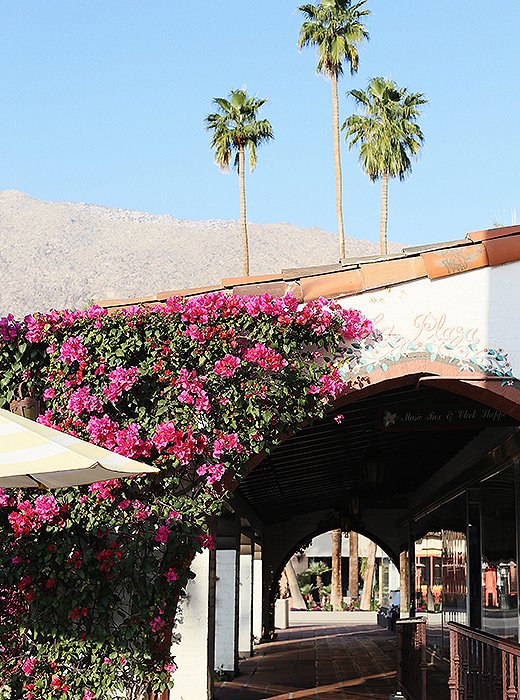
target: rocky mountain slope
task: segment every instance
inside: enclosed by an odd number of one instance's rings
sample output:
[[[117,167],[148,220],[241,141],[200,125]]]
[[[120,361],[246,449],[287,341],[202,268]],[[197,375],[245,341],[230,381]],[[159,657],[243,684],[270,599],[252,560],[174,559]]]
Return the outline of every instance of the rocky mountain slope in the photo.
[[[128,210],[107,208],[83,203],[44,202],[17,191],[0,191],[0,316],[10,312],[18,315],[51,308],[82,307],[91,300],[145,295],[161,291],[210,285],[224,277],[241,276],[241,243],[238,223],[234,221],[192,221]],[[317,228],[301,228],[282,223],[250,226],[251,274],[273,273],[285,268],[333,263],[337,261],[337,237]],[[377,253],[377,244],[348,237],[347,256],[361,256]],[[395,243],[392,249],[399,250],[401,246]]]

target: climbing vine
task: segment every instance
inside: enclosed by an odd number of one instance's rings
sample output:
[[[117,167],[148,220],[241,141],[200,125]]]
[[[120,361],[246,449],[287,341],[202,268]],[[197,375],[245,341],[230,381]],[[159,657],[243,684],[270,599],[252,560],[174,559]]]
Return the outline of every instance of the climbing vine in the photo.
[[[0,404],[9,404],[20,385],[43,403],[38,421],[129,457],[157,465],[159,474],[41,493],[0,490],[0,696],[42,700],[107,698],[109,692],[128,698],[141,698],[146,691],[159,692],[173,685],[175,667],[173,638],[177,606],[192,575],[190,565],[195,553],[213,545],[210,519],[218,514],[233,482],[245,474],[252,455],[271,450],[289,433],[308,421],[322,417],[345,386],[331,358],[346,339],[359,339],[371,332],[371,324],[359,313],[322,298],[300,308],[295,297],[235,297],[219,293],[191,299],[170,298],[164,305],[128,308],[113,314],[95,306],[83,311],[64,311],[28,316],[21,322],[10,316],[0,320]]]

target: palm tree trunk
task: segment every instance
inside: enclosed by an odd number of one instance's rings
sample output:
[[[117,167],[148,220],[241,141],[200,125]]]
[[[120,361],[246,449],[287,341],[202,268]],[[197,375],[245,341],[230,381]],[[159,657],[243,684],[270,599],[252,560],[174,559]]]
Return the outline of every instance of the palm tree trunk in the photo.
[[[238,168],[240,191],[240,217],[242,237],[243,269],[244,276],[249,276],[249,249],[247,223],[246,208],[245,177],[245,150],[242,145],[239,149],[239,161]]]
[[[339,113],[338,90],[338,86],[337,75],[332,74],[331,78],[332,92],[332,116],[333,128],[334,150],[334,158],[336,189],[336,208],[338,225],[339,247],[339,257],[341,261],[345,256],[345,244],[342,205],[342,177],[341,168],[340,145]]]
[[[388,175],[383,173],[382,178],[381,212],[380,229],[380,249],[381,255],[387,255],[387,232],[388,210]]]
[[[336,529],[331,532],[332,542],[332,561],[331,584],[331,599],[332,607],[334,612],[341,611],[342,593],[342,571],[341,567],[342,561],[342,554],[341,550],[342,546],[342,533],[341,529]]]
[[[350,531],[349,536],[349,584],[348,589],[350,598],[354,599],[358,597],[359,591],[358,581],[359,575],[359,563],[358,540],[358,533]]]
[[[360,608],[362,610],[370,610],[370,606],[372,598],[373,582],[375,570],[376,556],[377,545],[373,542],[369,541],[367,565],[363,583],[363,591],[361,599]]]
[[[285,566],[285,572],[289,586],[291,598],[292,606],[297,609],[307,610],[307,606],[304,600],[299,587],[294,567],[290,559]]]

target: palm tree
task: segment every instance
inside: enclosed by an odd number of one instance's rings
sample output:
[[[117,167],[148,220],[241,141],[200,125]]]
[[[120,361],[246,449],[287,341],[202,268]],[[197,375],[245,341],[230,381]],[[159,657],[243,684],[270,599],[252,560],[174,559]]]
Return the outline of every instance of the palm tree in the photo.
[[[273,133],[271,125],[268,120],[257,120],[258,111],[268,100],[248,96],[245,88],[231,91],[229,98],[214,98],[213,102],[217,107],[217,112],[209,114],[205,120],[207,130],[212,131],[211,145],[215,153],[215,161],[222,171],[228,172],[233,155],[233,164],[238,170],[240,194],[240,216],[242,236],[243,262],[244,275],[249,277],[249,251],[246,209],[245,180],[245,165],[246,149],[249,153],[249,164],[251,172],[257,164],[256,148],[261,144],[273,138]]]
[[[298,45],[300,49],[308,45],[316,46],[318,51],[317,72],[330,78],[332,91],[332,116],[336,189],[336,209],[338,224],[339,246],[339,259],[345,258],[345,247],[342,202],[342,183],[340,149],[338,86],[338,79],[343,73],[343,67],[346,62],[352,75],[357,71],[359,62],[358,45],[369,36],[361,20],[372,13],[364,7],[366,0],[361,0],[353,5],[352,0],[322,0],[318,5],[306,4],[299,7],[299,11],[306,17],[301,27]]]
[[[342,570],[341,566],[342,562],[342,529],[336,529],[331,532],[332,545],[331,594],[331,600],[333,611],[341,611],[342,595]]]
[[[419,107],[428,102],[423,93],[409,93],[407,88],[401,88],[392,80],[378,77],[371,80],[366,91],[354,90],[350,92],[361,109],[362,114],[350,116],[343,125],[350,148],[360,143],[360,162],[364,170],[373,182],[380,178],[382,182],[382,191],[380,233],[380,248],[382,256],[387,254],[388,186],[389,177],[399,177],[402,181],[411,170],[411,158],[418,155],[424,139],[423,133],[417,123],[420,113]]]
[[[358,533],[353,531],[349,532],[349,583],[348,588],[349,596],[353,601],[357,599],[359,594],[359,563],[358,540]]]
[[[373,584],[375,569],[377,545],[373,541],[369,541],[368,548],[368,554],[363,579],[363,588],[360,605],[360,610],[370,610],[372,598]]]

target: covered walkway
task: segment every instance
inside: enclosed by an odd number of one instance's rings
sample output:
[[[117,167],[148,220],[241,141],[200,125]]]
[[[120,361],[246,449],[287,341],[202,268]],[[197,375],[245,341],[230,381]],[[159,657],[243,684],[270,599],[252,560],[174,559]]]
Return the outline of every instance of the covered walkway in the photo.
[[[217,700],[261,700],[265,698],[276,700],[305,700],[313,698],[321,700],[388,700],[390,694],[396,691],[396,658],[395,635],[374,625],[364,623],[356,624],[335,623],[328,624],[297,626],[279,632],[276,640],[256,647],[255,656],[240,663],[240,673],[234,680],[217,684],[215,695]],[[448,700],[447,684],[443,693],[438,693],[439,682],[434,678],[428,700]]]

